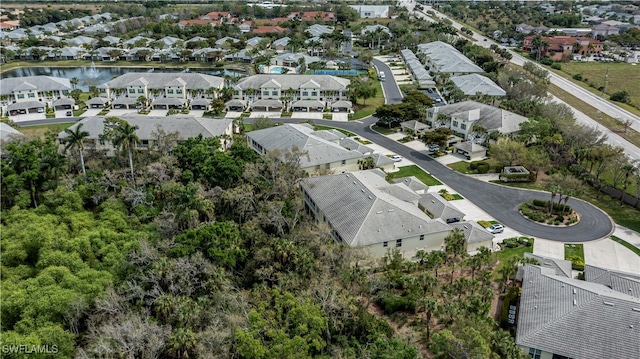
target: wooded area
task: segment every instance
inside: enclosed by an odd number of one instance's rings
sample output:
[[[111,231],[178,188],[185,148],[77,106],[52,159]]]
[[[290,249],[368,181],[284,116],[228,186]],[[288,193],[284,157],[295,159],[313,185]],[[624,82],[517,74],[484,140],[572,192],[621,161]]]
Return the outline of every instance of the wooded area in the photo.
[[[469,351],[485,357],[521,358],[512,338],[488,315],[494,287],[490,275],[494,261],[489,253],[467,259],[460,233],[449,236],[447,251],[437,254],[422,253],[422,264],[408,262],[392,251],[380,267],[363,268],[364,254],[334,241],[326,224],[316,222],[304,213],[298,182],[304,175],[297,164],[301,155],[297,150],[258,157],[239,135],[228,152],[220,152],[220,139],[191,138],[172,149],[176,136],[159,130],[151,150],[137,151],[135,129],[115,120],[108,134],[120,147],[119,155],[107,158],[92,149],[80,127],[66,141],[66,151],[60,154],[52,133],[45,139],[22,139],[5,146],[2,160],[2,344],[55,345],[61,358],[129,357],[216,358],[336,358],[412,358],[455,354],[462,359]],[[21,356],[9,353],[7,359]]]

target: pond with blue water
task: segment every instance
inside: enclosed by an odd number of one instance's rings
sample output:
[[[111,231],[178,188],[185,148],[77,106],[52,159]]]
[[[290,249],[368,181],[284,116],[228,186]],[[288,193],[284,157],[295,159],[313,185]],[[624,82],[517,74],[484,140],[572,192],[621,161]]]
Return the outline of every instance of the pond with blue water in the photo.
[[[107,67],[87,66],[85,67],[40,67],[18,68],[7,71],[0,74],[0,78],[8,78],[34,76],[51,76],[71,79],[75,77],[79,79],[77,87],[83,91],[88,91],[89,87],[103,84],[118,76],[131,72],[150,73],[154,72],[159,73],[169,73],[182,72],[201,73],[216,76],[231,76],[237,78],[247,76],[242,72],[225,69],[210,69],[194,68],[190,69],[168,68],[141,68],[119,67]]]

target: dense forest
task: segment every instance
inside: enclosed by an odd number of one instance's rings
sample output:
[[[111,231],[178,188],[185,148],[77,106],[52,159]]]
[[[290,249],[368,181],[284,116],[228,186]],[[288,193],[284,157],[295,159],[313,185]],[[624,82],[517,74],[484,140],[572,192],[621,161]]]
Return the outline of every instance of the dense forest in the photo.
[[[136,151],[135,128],[115,119],[107,136],[121,149],[120,156],[106,157],[92,149],[81,126],[68,134],[61,152],[52,133],[45,139],[25,139],[6,144],[1,161],[2,189],[2,344],[54,345],[60,358],[149,358],[160,357],[183,358],[414,358],[426,356],[473,357],[518,358],[522,355],[507,332],[501,331],[489,313],[495,290],[500,290],[490,278],[495,261],[490,253],[468,258],[459,233],[450,235],[446,253],[421,253],[421,263],[410,263],[392,251],[379,266],[366,267],[364,254],[333,241],[326,225],[314,221],[304,213],[298,183],[305,176],[297,164],[302,154],[297,151],[257,156],[238,135],[229,151],[220,152],[220,139],[190,138],[174,148],[176,135],[159,130],[152,151]],[[505,272],[508,281],[515,262]],[[7,359],[23,356],[5,353]]]

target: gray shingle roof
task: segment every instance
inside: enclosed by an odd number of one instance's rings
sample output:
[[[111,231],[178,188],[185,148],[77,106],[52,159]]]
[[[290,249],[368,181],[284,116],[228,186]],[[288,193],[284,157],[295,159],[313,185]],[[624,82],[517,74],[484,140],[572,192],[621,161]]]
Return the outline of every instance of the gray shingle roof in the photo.
[[[94,97],[86,101],[86,104],[89,105],[95,105],[93,104],[99,105],[103,105],[107,103],[108,103],[108,99],[100,97]]]
[[[197,136],[201,134],[205,137],[216,137],[224,134],[226,129],[232,124],[233,119],[206,119],[185,115],[175,115],[159,117],[133,114],[126,114],[118,117],[130,123],[129,124],[140,128],[135,132],[141,140],[154,138],[153,133],[157,131],[158,126],[168,133],[174,132],[178,132],[181,138],[185,139]],[[83,130],[89,132],[89,139],[97,139],[104,133],[104,121],[107,116],[94,116],[92,117],[87,117],[70,127],[73,131],[81,122],[83,125]],[[58,134],[58,138],[64,138],[68,135],[63,131]]]
[[[313,80],[320,85],[323,90],[327,90],[340,91],[345,90],[350,83],[350,80],[328,75],[293,75],[263,74],[246,77],[239,80],[235,87],[236,89],[243,90],[251,88],[259,88],[264,84],[272,80],[276,80],[279,85],[280,83],[280,88],[285,90],[289,88],[298,89],[302,84],[306,83],[310,80]]]
[[[572,278],[572,266],[571,262],[566,260],[555,258],[547,257],[530,253],[524,253],[525,258],[530,258],[534,259],[538,261],[540,266],[553,269],[556,275],[563,276],[568,278]]]
[[[276,40],[272,43],[272,47],[280,46],[284,46],[286,47],[289,43],[291,39],[288,37],[284,37]]]
[[[8,123],[0,122],[0,140],[3,142],[13,140],[14,138],[23,137],[24,135],[20,132],[7,124]]]
[[[187,99],[173,98],[157,97],[159,98],[155,98],[152,102],[152,105],[168,105],[181,106],[187,103]]]
[[[175,80],[181,79],[186,83],[185,88],[190,90],[191,89],[208,89],[212,87],[218,87],[222,86],[224,79],[220,77],[196,73],[127,73],[105,83],[106,86],[113,89],[126,87],[134,81],[144,81],[148,82],[147,88],[152,89],[163,89]]]
[[[304,107],[317,108],[319,107],[324,108],[324,103],[318,100],[300,100],[295,102],[291,105],[294,107]]]
[[[404,127],[417,131],[425,129],[429,127],[427,124],[414,120],[409,120],[411,121],[407,121],[400,123],[401,127]]]
[[[480,118],[474,124],[484,127],[488,132],[498,130],[505,134],[516,132],[520,130],[520,123],[527,121],[526,117],[495,107],[473,101],[462,101],[464,102],[455,103],[434,108],[437,113],[450,116],[456,114],[463,117],[465,113],[473,110],[480,109]]]
[[[615,271],[588,265],[585,265],[585,280],[591,282],[602,284],[617,291],[639,298],[640,298],[640,273],[634,273],[636,274]]]
[[[476,74],[466,74],[468,75],[456,76],[449,78],[461,91],[467,95],[473,96],[478,94],[494,96],[505,96],[506,92],[490,79],[484,76]]]
[[[12,110],[16,110],[38,108],[45,108],[45,104],[41,102],[37,101],[24,101],[15,103],[9,105],[7,109],[10,111]]]
[[[0,94],[4,95],[6,94],[10,94],[24,84],[29,84],[30,86],[34,86],[40,91],[52,91],[71,90],[72,88],[69,79],[47,76],[29,76],[27,77],[5,78],[0,80]]]
[[[282,108],[284,106],[283,105],[281,101],[272,99],[262,99],[254,102],[251,105],[252,108],[257,107]]]
[[[453,205],[446,200],[438,194],[427,193],[421,195],[421,199],[419,201],[420,206],[429,212],[435,218],[440,218],[446,221],[447,220],[455,219],[460,220],[464,217],[464,213],[460,211]]]
[[[353,247],[359,247],[412,236],[450,231],[450,227],[441,222],[431,219],[414,205],[381,190],[390,186],[378,172],[381,170],[370,170],[351,173],[308,178],[302,181],[301,185],[345,243]]]
[[[369,154],[373,153],[373,149],[364,145],[358,141],[353,139],[353,138],[348,137],[344,137],[340,139],[339,144],[343,147],[350,149],[355,150],[363,154]]]
[[[494,237],[495,236],[486,230],[475,221],[465,221],[463,222],[458,222],[448,224],[452,227],[461,229],[464,234],[467,243],[479,243],[488,242],[489,246],[488,248],[491,249],[491,243]]]
[[[517,344],[573,358],[590,359],[615,358],[636,358],[640,350],[640,299],[617,292],[602,285],[554,275],[554,269],[525,264],[522,291],[519,310],[516,340]]]
[[[352,102],[350,101],[340,100],[331,104],[331,108],[351,108],[352,106]]]
[[[464,142],[459,142],[454,144],[453,146],[458,149],[460,149],[466,151],[470,153],[474,153],[488,150],[483,146],[470,141],[466,141]]]
[[[434,41],[434,42],[418,45],[419,50],[428,56],[432,62],[438,67],[438,72],[445,73],[481,73],[485,72],[478,66],[452,46],[446,43],[439,41]]]
[[[247,137],[259,144],[267,151],[277,150],[284,151],[291,150],[294,146],[307,154],[300,159],[300,164],[302,168],[306,168],[318,165],[349,159],[363,158],[362,154],[354,150],[348,150],[335,143],[313,135],[314,130],[311,126],[300,124],[287,124],[285,125],[249,132]]]
[[[411,189],[417,193],[420,192],[427,192],[429,187],[417,178],[418,177],[412,176],[408,176],[410,177],[404,177],[391,179],[393,183],[403,183],[409,187]]]
[[[67,105],[73,105],[75,104],[75,100],[72,98],[66,97],[62,97],[62,98],[55,100],[53,103],[54,106]]]

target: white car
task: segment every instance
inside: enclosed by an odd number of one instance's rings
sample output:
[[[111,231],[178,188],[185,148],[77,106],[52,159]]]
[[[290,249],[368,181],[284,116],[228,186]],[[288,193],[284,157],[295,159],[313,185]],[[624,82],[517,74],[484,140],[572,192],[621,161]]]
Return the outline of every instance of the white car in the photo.
[[[490,233],[495,234],[502,233],[504,229],[504,227],[503,225],[498,223],[499,224],[494,224],[488,227],[487,229]]]
[[[392,161],[397,162],[398,162],[402,161],[402,157],[399,155],[394,155],[390,157]]]

